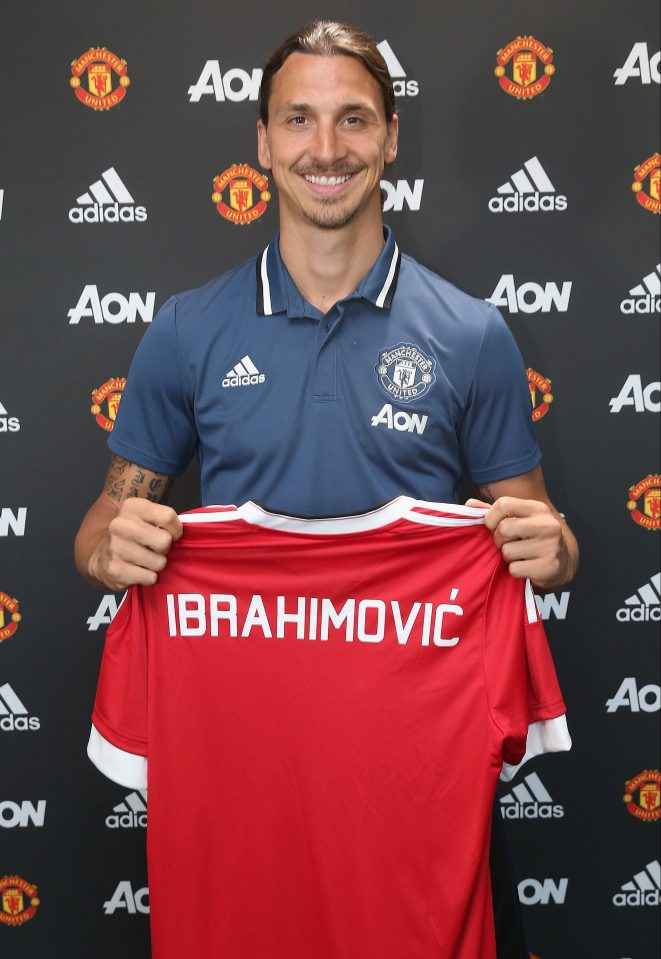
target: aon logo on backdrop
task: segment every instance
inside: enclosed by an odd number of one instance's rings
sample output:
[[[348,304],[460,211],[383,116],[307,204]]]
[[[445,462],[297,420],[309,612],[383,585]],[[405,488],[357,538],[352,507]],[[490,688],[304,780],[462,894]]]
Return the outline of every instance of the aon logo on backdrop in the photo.
[[[502,275],[494,291],[487,301],[499,307],[503,306],[513,313],[519,312],[530,313],[540,312],[547,313],[554,308],[559,312],[567,312],[572,286],[572,281],[565,281],[560,286],[554,282],[548,282],[543,285],[533,282],[526,282],[516,287],[513,274]]]
[[[641,374],[630,374],[627,378],[618,395],[612,398],[609,403],[611,413],[618,413],[625,407],[633,407],[636,412],[659,412],[661,408],[661,381],[652,382],[643,388]]]
[[[207,60],[197,82],[188,88],[189,102],[194,103],[199,102],[203,96],[213,96],[217,102],[223,102],[227,100],[234,102],[249,100],[254,101],[258,99],[262,74],[262,70],[258,68],[252,68],[250,72],[239,68],[232,68],[222,73],[219,60]]]
[[[648,85],[652,82],[659,84],[661,80],[661,76],[659,68],[661,57],[661,51],[650,56],[646,42],[637,42],[633,46],[624,64],[614,71],[615,85],[623,85],[631,78],[639,78],[642,84]]]
[[[104,323],[117,324],[125,322],[134,324],[139,316],[144,323],[150,323],[154,315],[155,292],[148,292],[143,298],[138,292],[131,292],[128,297],[116,292],[108,293],[101,298],[96,285],[89,284],[85,286],[76,306],[68,311],[69,325],[78,325],[81,319],[93,319],[94,323],[99,324]]]
[[[548,878],[541,881],[531,878],[522,881],[517,885],[520,902],[525,905],[548,905],[551,901],[556,904],[564,904],[568,886],[568,878],[561,878],[557,882]]]
[[[621,708],[626,708],[633,712],[643,712],[650,713],[659,711],[661,707],[661,686],[654,684],[648,684],[638,688],[636,677],[626,677],[613,697],[607,700],[606,704],[608,713],[612,713]]]
[[[148,887],[143,887],[138,889],[134,892],[130,881],[126,880],[119,882],[111,898],[105,902],[103,907],[106,915],[110,915],[119,910],[125,910],[130,914],[149,914],[149,891]]]

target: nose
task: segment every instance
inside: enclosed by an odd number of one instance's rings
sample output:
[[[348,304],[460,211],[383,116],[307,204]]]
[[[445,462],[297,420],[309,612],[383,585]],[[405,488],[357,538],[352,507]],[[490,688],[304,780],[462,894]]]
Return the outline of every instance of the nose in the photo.
[[[332,120],[321,119],[317,124],[314,137],[310,147],[311,158],[321,165],[329,166],[346,156],[347,149],[341,134]]]

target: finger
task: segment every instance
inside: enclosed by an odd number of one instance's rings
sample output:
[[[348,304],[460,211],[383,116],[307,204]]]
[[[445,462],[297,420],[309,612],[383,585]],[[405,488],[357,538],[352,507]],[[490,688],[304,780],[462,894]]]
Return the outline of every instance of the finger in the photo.
[[[156,527],[163,529],[169,533],[174,540],[179,539],[183,532],[183,526],[175,510],[163,504],[155,503],[139,497],[130,497],[123,501],[119,515],[132,517]]]
[[[143,547],[156,553],[165,555],[169,550],[172,543],[172,536],[168,531],[139,520],[123,516],[118,516],[110,522],[108,529],[109,544],[112,551],[120,551],[133,544]]]
[[[108,570],[108,577],[105,584],[113,591],[117,591],[124,590],[133,585],[139,585],[150,586],[155,584],[158,577],[156,572],[126,563],[112,564],[112,574],[110,567]]]
[[[486,503],[480,499],[476,499],[472,495],[471,498],[466,500],[463,506],[471,506],[475,509],[491,509],[491,503]]]
[[[547,504],[534,500],[528,500],[511,497],[500,497],[495,502],[485,518],[485,524],[494,531],[501,521],[506,518],[521,518],[548,513],[552,515]]]
[[[546,515],[537,515],[523,518],[505,517],[494,531],[494,540],[499,547],[505,543],[517,540],[536,541],[547,544],[558,544],[562,538],[561,526],[550,513]]]

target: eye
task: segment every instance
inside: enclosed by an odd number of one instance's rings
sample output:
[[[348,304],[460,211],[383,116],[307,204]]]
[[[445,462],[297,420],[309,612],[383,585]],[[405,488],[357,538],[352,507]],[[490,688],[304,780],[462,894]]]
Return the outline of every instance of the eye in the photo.
[[[296,115],[288,118],[288,124],[296,126],[304,126],[307,122],[307,118],[303,115]]]

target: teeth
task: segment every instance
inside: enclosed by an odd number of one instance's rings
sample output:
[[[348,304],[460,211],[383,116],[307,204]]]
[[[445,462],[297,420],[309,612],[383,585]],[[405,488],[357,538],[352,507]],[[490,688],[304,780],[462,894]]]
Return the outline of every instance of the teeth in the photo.
[[[305,175],[306,180],[311,183],[318,185],[328,185],[332,186],[341,184],[350,179],[350,175],[336,176],[321,176]]]

